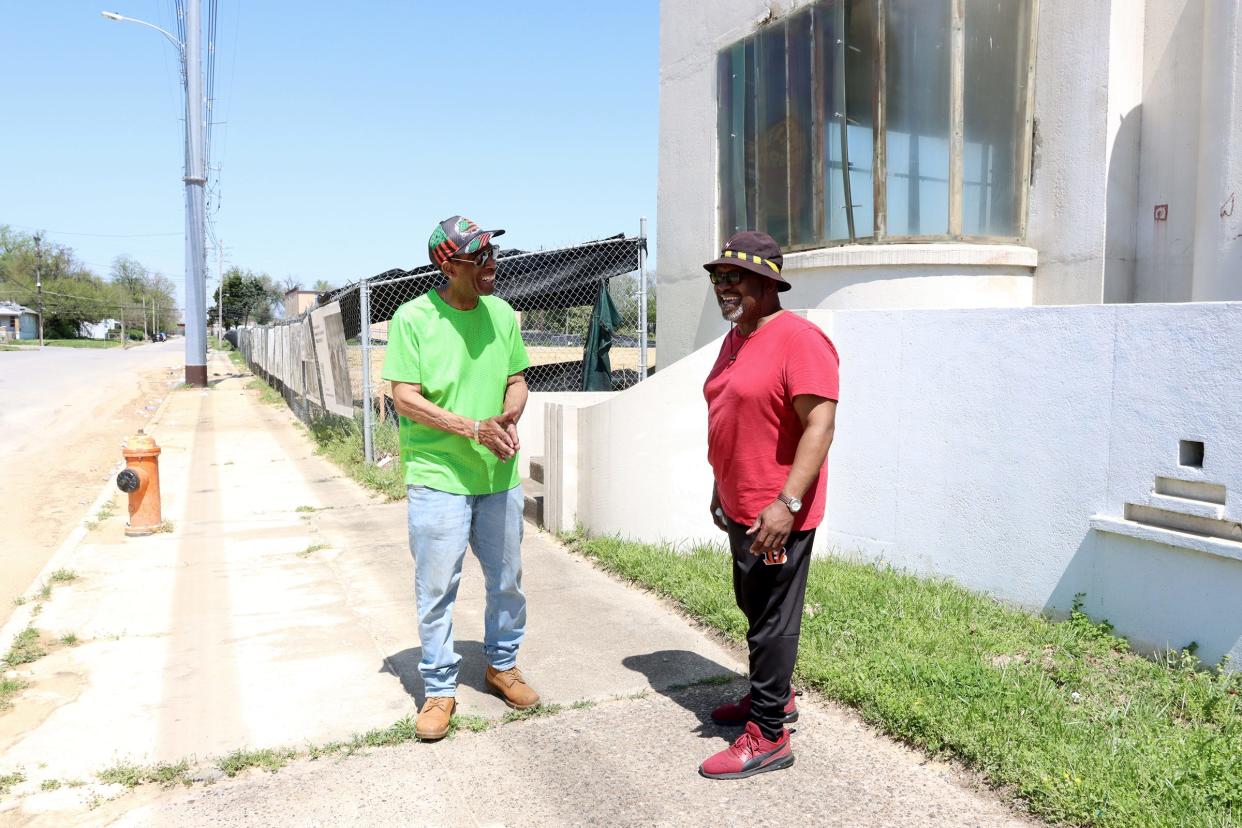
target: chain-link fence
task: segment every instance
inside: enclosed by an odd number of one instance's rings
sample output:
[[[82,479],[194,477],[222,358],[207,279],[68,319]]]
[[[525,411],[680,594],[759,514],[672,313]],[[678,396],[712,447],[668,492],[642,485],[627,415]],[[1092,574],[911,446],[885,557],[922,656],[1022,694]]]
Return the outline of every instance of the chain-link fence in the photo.
[[[532,391],[582,391],[621,390],[643,380],[655,367],[655,300],[646,277],[645,225],[637,237],[620,236],[548,251],[502,250],[497,259],[496,294],[507,301],[516,312],[531,365],[524,374]],[[390,385],[380,377],[388,342],[388,323],[401,305],[445,284],[443,275],[432,265],[408,271],[391,270],[321,296],[316,307],[289,321],[238,330],[237,344],[251,369],[284,395],[291,409],[307,423],[328,415],[356,418],[362,430],[367,461],[373,460],[377,427],[396,421]]]

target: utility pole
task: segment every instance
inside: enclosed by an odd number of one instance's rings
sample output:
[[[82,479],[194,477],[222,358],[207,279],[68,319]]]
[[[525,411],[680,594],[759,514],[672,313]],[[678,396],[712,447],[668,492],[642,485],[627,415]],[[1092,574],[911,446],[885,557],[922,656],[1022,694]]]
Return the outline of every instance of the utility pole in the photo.
[[[218,324],[217,328],[218,348],[222,349],[224,288],[222,262],[222,240],[217,238],[217,255],[219,282],[218,299]]]
[[[148,340],[149,336],[147,325],[146,302],[145,294],[142,298],[142,314],[144,333],[144,343]]]
[[[200,0],[186,0],[185,42],[184,47],[187,116],[186,133],[188,146],[185,182],[187,197],[186,232],[186,352],[185,381],[189,386],[207,387],[205,289],[205,193],[206,175],[204,167],[203,98],[202,82]]]
[[[34,239],[36,260],[35,265],[35,270],[37,290],[39,341],[40,348],[44,348],[44,329],[43,308],[41,274],[41,235],[36,232]],[[20,334],[20,323],[19,325],[19,336]]]

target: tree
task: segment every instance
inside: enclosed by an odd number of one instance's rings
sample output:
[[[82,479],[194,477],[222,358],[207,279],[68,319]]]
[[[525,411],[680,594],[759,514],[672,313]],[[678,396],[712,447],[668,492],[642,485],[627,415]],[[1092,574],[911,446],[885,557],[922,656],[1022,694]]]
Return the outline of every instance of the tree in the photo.
[[[240,325],[253,323],[264,324],[272,320],[272,306],[284,296],[267,274],[255,274],[251,271],[234,266],[224,273],[224,285],[223,320],[225,328],[235,328]],[[220,290],[218,286],[213,295],[214,304],[209,310],[209,316],[216,317],[220,307]]]
[[[317,279],[312,288],[316,293],[322,293],[330,291],[334,289],[333,285],[325,279]]]

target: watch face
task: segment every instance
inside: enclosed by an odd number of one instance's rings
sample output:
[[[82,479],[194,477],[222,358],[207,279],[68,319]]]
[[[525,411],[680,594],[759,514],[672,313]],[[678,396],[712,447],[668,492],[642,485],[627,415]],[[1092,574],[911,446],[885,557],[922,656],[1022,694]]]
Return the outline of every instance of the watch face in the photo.
[[[802,504],[802,500],[795,498],[791,498],[788,504],[791,511],[796,513],[801,510]]]

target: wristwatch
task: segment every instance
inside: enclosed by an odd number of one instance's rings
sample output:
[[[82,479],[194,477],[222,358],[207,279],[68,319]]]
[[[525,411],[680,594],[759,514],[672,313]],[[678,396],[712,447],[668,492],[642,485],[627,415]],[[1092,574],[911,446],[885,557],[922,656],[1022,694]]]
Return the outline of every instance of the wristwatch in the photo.
[[[786,496],[786,495],[782,493],[778,495],[778,500],[785,504],[792,514],[797,514],[801,509],[803,504],[799,498]]]

